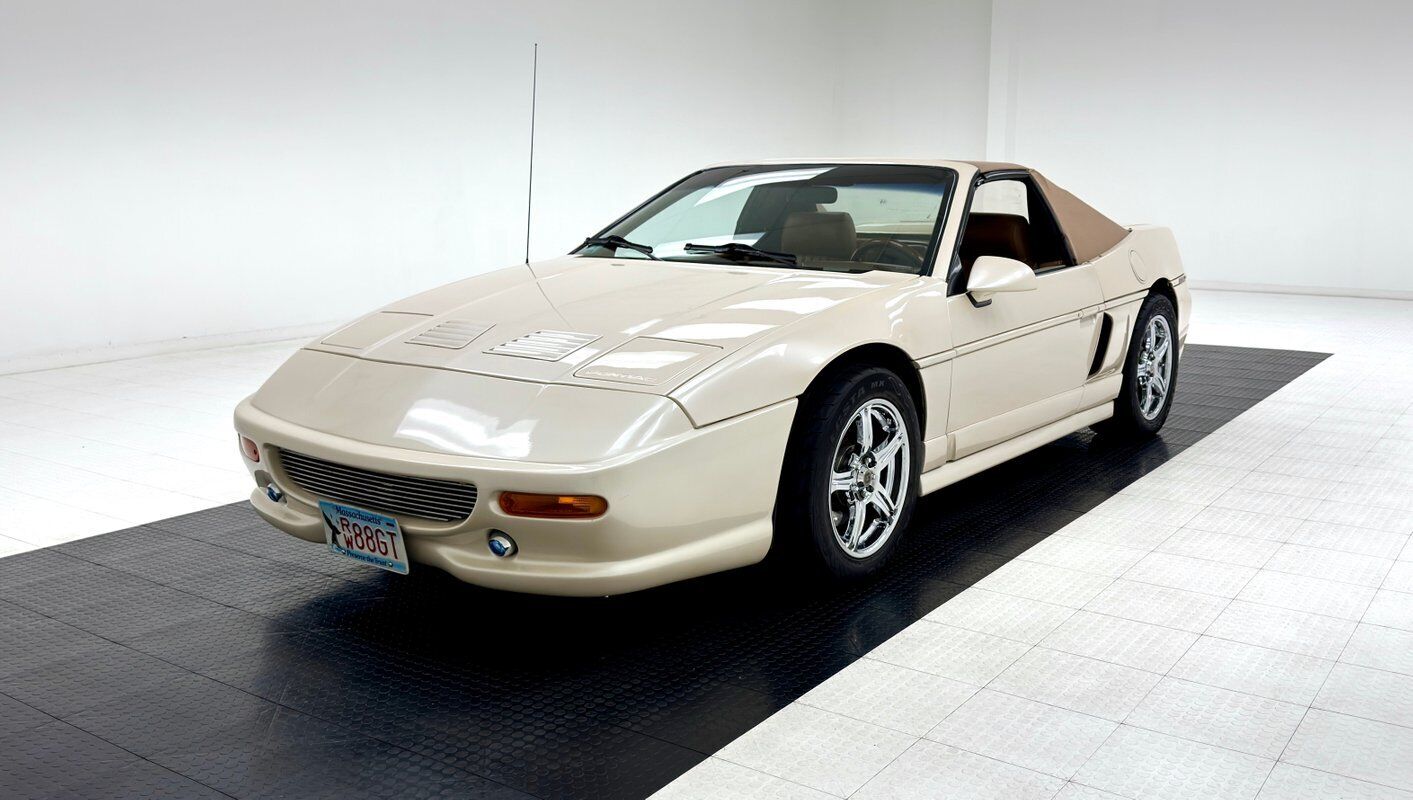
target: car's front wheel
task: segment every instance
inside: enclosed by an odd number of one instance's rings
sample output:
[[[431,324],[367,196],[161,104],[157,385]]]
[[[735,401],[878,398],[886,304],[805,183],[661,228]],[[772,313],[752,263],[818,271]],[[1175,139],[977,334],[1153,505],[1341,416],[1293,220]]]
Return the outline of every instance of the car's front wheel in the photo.
[[[775,518],[778,543],[793,557],[801,557],[829,576],[855,579],[875,572],[888,560],[909,520],[917,495],[917,476],[920,463],[919,430],[916,408],[908,389],[894,372],[879,368],[861,368],[842,373],[824,389],[805,395],[786,459]]]

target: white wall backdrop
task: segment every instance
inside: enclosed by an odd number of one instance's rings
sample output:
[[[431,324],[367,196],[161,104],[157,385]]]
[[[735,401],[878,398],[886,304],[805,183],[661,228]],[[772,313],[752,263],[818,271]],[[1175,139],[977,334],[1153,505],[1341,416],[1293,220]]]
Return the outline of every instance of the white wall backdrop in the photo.
[[[1122,221],[1173,225],[1195,281],[1409,293],[1413,274],[1402,262],[1413,166],[1413,105],[1406,101],[1413,70],[1413,4],[1394,0],[1195,2],[1148,0],[746,0],[465,2],[130,0],[0,0],[0,290],[8,315],[0,335],[0,372],[137,353],[192,337],[261,335],[344,319],[408,293],[523,259],[531,42],[541,42],[532,258],[558,254],[670,181],[705,163],[758,157],[864,155],[988,157],[1032,163]]]
[[[890,16],[887,58],[879,58],[877,29],[860,28],[852,0],[527,2],[253,2],[0,0],[0,290],[9,316],[0,337],[0,372],[142,352],[147,343],[302,326],[343,319],[412,292],[523,259],[532,41],[541,43],[532,258],[560,254],[669,182],[706,163],[731,159],[848,154],[902,140],[910,152],[982,154],[985,136],[985,82],[990,0],[949,0],[914,15],[911,0],[872,2],[871,12]],[[958,49],[941,47],[932,28],[964,42]],[[965,91],[945,82],[948,74],[968,76]],[[915,95],[898,82],[927,78]]]
[[[1405,0],[1242,0],[1067,0],[994,0],[989,145],[990,157],[1032,164],[1123,223],[1152,222],[1173,226],[1193,282],[1326,288],[1413,297],[1413,269],[1407,259],[1413,173],[1413,5]]]

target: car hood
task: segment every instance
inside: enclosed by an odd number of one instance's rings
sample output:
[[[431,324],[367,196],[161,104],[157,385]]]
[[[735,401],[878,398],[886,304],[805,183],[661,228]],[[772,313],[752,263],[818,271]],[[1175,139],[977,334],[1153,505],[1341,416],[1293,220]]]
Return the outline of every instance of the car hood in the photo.
[[[546,383],[565,383],[664,394],[722,358],[780,332],[782,328],[866,294],[911,281],[914,276],[885,272],[850,274],[800,270],[575,257],[571,256],[484,274],[408,298],[362,318],[308,347],[365,359]]]

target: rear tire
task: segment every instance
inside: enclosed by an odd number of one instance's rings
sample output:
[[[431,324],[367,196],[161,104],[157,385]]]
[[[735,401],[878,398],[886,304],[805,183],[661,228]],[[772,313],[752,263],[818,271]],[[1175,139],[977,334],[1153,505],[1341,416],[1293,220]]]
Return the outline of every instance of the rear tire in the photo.
[[[858,579],[877,572],[887,562],[907,526],[917,497],[921,455],[919,425],[914,400],[902,380],[889,369],[861,367],[839,372],[833,379],[803,395],[786,455],[774,517],[775,549],[794,566],[835,579]]]
[[[1170,300],[1162,294],[1151,294],[1141,306],[1125,361],[1122,385],[1114,404],[1114,417],[1094,426],[1101,433],[1129,438],[1146,438],[1155,435],[1163,426],[1170,412],[1177,384],[1179,360],[1176,313]]]

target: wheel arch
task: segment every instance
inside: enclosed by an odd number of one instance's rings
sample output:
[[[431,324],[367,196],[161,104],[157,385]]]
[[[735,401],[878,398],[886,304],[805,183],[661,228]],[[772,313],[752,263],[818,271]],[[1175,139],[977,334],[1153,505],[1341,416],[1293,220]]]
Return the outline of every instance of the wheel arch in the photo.
[[[1178,300],[1176,291],[1171,282],[1165,277],[1156,280],[1151,286],[1149,290],[1151,294],[1156,294],[1166,297],[1172,305],[1175,312],[1178,310]]]
[[[920,436],[926,439],[927,400],[920,371],[915,363],[904,350],[894,345],[881,342],[873,342],[856,346],[840,353],[822,367],[801,395],[802,408],[806,399],[817,394],[832,383],[841,374],[851,369],[863,367],[881,367],[895,373],[907,388],[917,412]]]
[[[770,555],[778,563],[801,565],[815,574],[840,579],[858,578],[875,570],[885,562],[906,527],[917,497],[922,453],[922,427],[925,423],[926,397],[920,370],[903,348],[887,342],[874,341],[855,345],[834,355],[818,369],[803,391],[799,393],[785,452],[785,466],[781,471],[772,522],[774,527]],[[908,488],[904,492],[903,508],[890,534],[890,543],[877,553],[878,561],[867,562],[872,566],[859,567],[846,559],[820,558],[825,551],[834,556],[835,550],[818,543],[819,535],[810,518],[817,505],[809,501],[812,470],[791,469],[791,465],[808,464],[809,453],[822,443],[831,455],[835,450],[819,433],[829,417],[821,413],[829,406],[831,393],[845,391],[840,381],[853,370],[882,369],[897,376],[915,405],[920,440],[913,443],[914,452]]]

